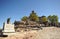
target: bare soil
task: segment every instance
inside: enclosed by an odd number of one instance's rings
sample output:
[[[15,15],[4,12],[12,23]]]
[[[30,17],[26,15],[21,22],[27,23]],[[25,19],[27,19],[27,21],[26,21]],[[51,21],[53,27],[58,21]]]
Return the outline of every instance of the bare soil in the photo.
[[[18,32],[14,35],[6,37],[0,37],[0,39],[60,39],[60,28],[54,27],[43,27],[43,29],[41,30],[33,30],[25,32]]]

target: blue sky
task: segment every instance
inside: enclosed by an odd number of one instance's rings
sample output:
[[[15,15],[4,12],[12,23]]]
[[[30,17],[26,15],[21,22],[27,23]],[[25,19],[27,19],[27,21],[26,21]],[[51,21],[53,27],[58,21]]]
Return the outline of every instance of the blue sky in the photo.
[[[57,15],[58,15],[59,19],[60,22],[60,0],[0,0],[0,26],[1,28],[3,26],[3,22],[6,22],[6,19],[9,17],[11,17],[11,20],[12,24],[15,20],[19,20],[24,16],[29,16],[29,15],[33,9],[37,14],[39,16],[46,15],[44,16],[54,15],[52,14]]]

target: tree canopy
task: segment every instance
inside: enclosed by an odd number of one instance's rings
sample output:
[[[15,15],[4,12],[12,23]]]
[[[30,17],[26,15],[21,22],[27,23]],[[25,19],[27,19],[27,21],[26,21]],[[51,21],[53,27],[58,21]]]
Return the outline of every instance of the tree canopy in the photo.
[[[49,15],[48,17],[44,16],[38,17],[38,16],[33,10],[28,17],[26,16],[25,16],[20,20],[24,21],[31,20],[29,21],[34,21],[40,23],[47,24],[48,23],[53,24],[57,24],[58,22],[58,16],[56,15]]]
[[[50,14],[48,17],[49,22],[53,24],[57,24],[58,22],[58,16],[54,15],[51,16]]]
[[[26,16],[25,16],[20,20],[25,21],[27,21],[28,17]]]
[[[39,19],[37,14],[33,11],[32,12],[29,17],[31,21],[38,21]]]
[[[46,16],[42,16],[42,22],[46,22],[47,21],[47,17]]]

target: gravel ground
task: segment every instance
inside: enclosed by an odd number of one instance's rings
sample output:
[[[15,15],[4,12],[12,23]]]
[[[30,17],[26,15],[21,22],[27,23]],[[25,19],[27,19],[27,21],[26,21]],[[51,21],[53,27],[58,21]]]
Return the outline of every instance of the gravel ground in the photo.
[[[42,28],[44,29],[35,31],[33,30],[34,31],[29,31],[21,33],[20,32],[15,34],[16,35],[13,35],[8,37],[2,38],[4,37],[0,37],[0,39],[60,39],[60,28],[54,27],[44,27]]]

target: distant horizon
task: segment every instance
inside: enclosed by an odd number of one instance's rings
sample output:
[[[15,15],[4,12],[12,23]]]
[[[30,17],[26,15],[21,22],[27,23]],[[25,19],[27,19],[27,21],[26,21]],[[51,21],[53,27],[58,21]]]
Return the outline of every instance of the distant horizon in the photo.
[[[30,14],[32,10],[34,10],[38,16],[43,16],[43,15],[47,17],[47,16],[52,15],[57,15],[59,19],[59,23],[60,21],[60,14],[59,16],[60,12],[60,0],[0,0],[0,27],[3,27],[3,21],[4,23],[7,19],[8,18],[10,17],[11,19],[12,24],[16,19],[17,21],[22,20],[20,19],[24,16],[29,16],[29,14]]]

